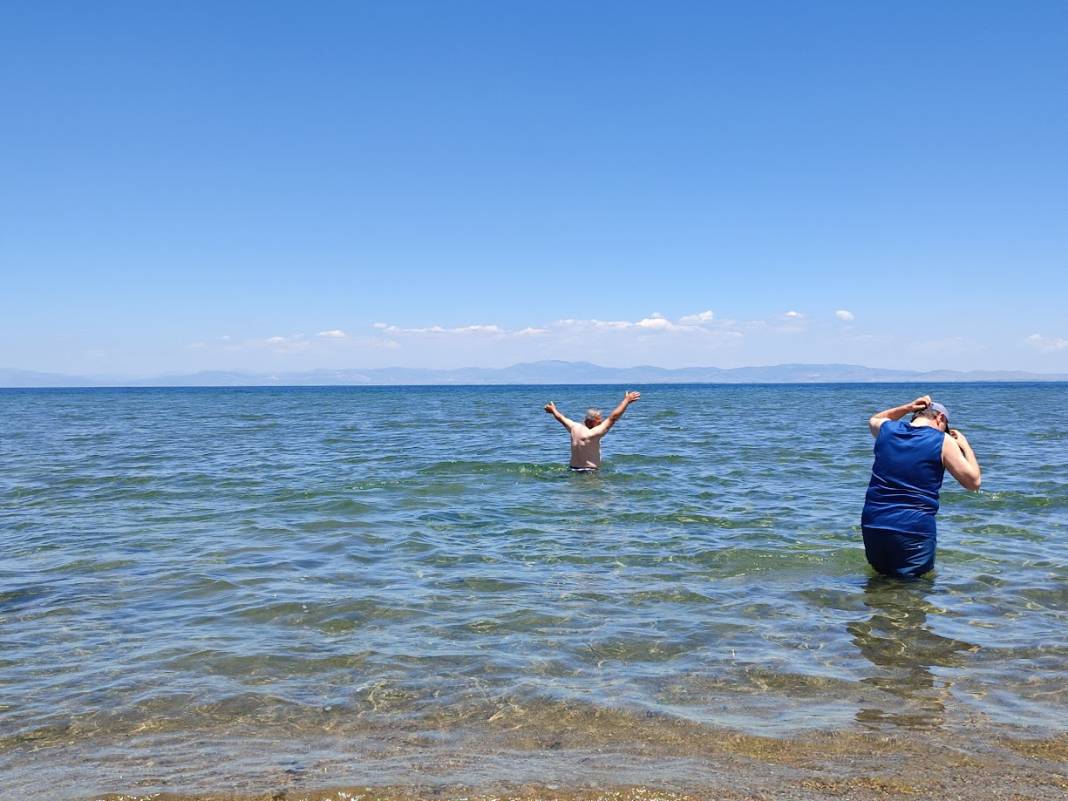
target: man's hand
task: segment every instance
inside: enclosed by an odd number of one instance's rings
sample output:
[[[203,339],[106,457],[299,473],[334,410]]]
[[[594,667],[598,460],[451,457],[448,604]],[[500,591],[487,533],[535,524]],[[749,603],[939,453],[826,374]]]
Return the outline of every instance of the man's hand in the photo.
[[[877,436],[882,425],[889,421],[896,421],[908,414],[918,412],[928,408],[931,403],[930,395],[924,395],[909,403],[879,412],[872,416],[868,422],[870,431],[873,437]]]
[[[592,429],[591,433],[596,436],[601,436],[607,432],[622,416],[630,404],[636,401],[640,398],[640,393],[635,391],[627,391],[623,399],[615,409],[610,413],[608,417]]]
[[[570,431],[574,428],[575,423],[569,419],[558,410],[554,402],[551,401],[544,406],[545,412],[550,414],[566,428]]]
[[[956,429],[950,429],[946,432],[963,448],[970,448],[970,444],[964,434],[960,431]]]
[[[917,412],[922,411],[930,406],[931,402],[931,397],[928,395],[924,395],[913,401],[909,406],[909,410],[912,412]]]

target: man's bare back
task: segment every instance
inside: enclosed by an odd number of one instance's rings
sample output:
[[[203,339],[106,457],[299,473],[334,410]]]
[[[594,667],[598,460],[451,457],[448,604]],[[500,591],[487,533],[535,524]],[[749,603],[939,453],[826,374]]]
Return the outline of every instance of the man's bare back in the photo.
[[[579,423],[571,420],[558,411],[553,402],[547,403],[543,410],[553,415],[569,432],[571,443],[571,455],[569,465],[572,470],[596,470],[601,464],[600,440],[622,415],[630,404],[640,398],[640,392],[626,392],[623,400],[611,413],[607,419],[602,419],[598,410],[590,409],[583,423]]]

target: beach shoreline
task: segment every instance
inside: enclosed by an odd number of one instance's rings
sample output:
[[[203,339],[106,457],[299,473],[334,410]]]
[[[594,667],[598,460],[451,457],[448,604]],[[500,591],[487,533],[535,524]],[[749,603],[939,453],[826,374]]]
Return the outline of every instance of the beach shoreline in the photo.
[[[13,749],[0,757],[9,784],[0,794],[3,801],[28,801],[48,786],[50,801],[328,801],[488,801],[557,799],[561,801],[704,801],[708,799],[795,801],[830,797],[847,799],[926,798],[1007,801],[1011,799],[1060,800],[1068,790],[1068,734],[1031,739],[985,731],[976,736],[947,731],[825,732],[794,738],[759,737],[721,730],[685,727],[685,737],[630,738],[622,731],[588,739],[582,748],[561,729],[526,733],[522,741],[506,737],[462,740],[462,746],[409,735],[381,742],[374,749],[352,740],[310,742],[274,737],[233,742],[182,735],[94,745],[89,751],[61,746]],[[206,758],[221,746],[223,759]],[[203,767],[196,772],[186,770],[197,759]]]

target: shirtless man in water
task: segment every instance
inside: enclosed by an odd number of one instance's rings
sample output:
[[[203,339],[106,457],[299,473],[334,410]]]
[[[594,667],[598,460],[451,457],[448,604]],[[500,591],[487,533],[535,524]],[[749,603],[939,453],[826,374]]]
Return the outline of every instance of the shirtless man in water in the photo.
[[[603,419],[600,410],[592,408],[588,409],[583,423],[578,423],[569,419],[558,410],[553,402],[546,403],[544,410],[555,417],[569,432],[571,440],[571,453],[569,468],[574,471],[585,472],[596,470],[600,465],[601,460],[600,449],[600,440],[624,413],[629,405],[640,398],[640,392],[628,391],[623,400],[610,414],[607,419]]]

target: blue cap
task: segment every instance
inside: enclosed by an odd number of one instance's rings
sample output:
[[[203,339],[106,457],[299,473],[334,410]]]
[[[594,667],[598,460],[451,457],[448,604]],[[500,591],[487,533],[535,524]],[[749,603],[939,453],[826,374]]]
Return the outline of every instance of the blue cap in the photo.
[[[947,425],[950,418],[948,409],[942,404],[937,402],[931,402],[927,408],[934,411],[938,412],[942,414],[946,417]]]

